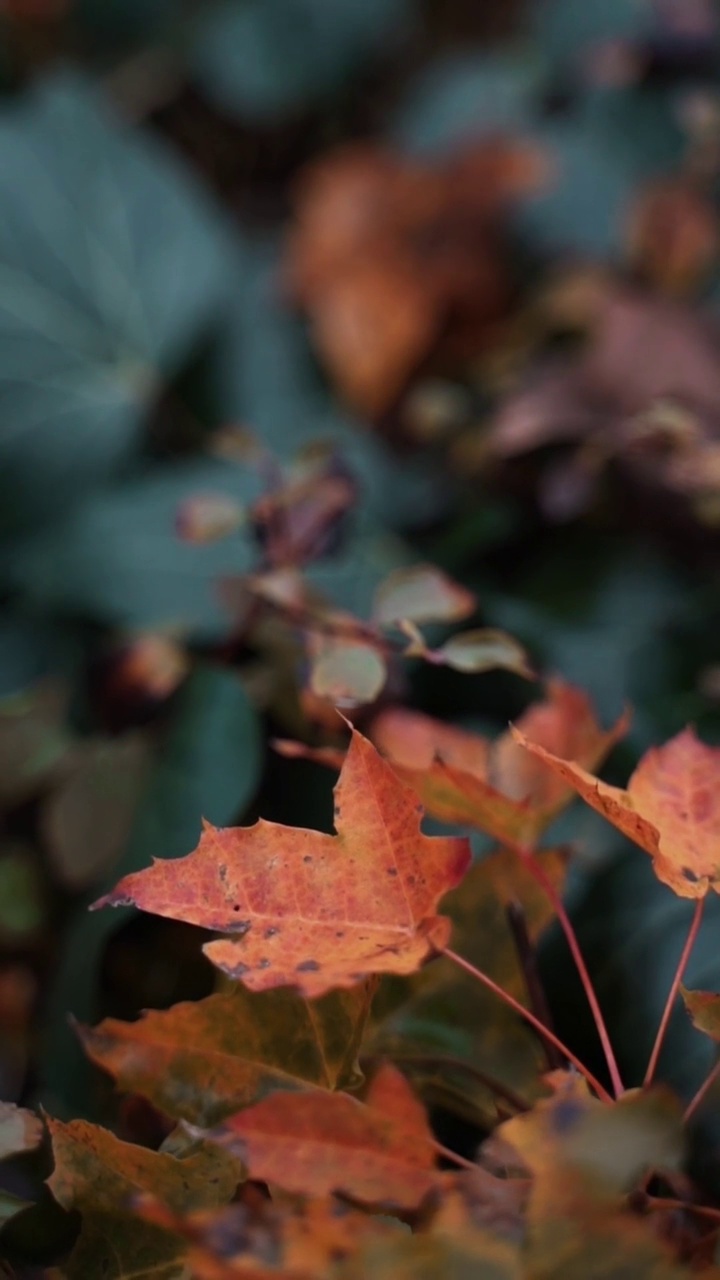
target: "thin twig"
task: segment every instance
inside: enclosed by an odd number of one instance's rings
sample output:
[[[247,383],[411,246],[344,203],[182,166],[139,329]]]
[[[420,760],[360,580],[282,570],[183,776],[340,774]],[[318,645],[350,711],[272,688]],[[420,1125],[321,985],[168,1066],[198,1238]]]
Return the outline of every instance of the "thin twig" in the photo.
[[[520,903],[512,901],[506,905],[506,914],[525,981],[530,1007],[539,1020],[548,1028],[552,1030],[552,1018],[538,969],[536,956],[528,930],[525,913]],[[554,1070],[563,1065],[562,1055],[552,1043],[543,1037],[543,1047],[547,1057],[549,1070]]]
[[[573,1052],[528,1009],[486,974],[449,948],[442,948],[439,953],[445,956],[489,989],[559,1049],[565,1058],[573,1064],[603,1101],[611,1103],[613,1098],[598,1080]]]
[[[684,1114],[684,1120],[686,1124],[689,1121],[701,1104],[709,1091],[720,1076],[720,1059],[719,1059],[688,1105]]]
[[[645,1195],[643,1201],[643,1207],[651,1211],[666,1210],[681,1210],[715,1220],[720,1223],[720,1209],[696,1204],[677,1199],[656,1197]]]
[[[619,1097],[624,1091],[624,1087],[602,1011],[573,926],[561,897],[533,850],[518,842],[503,840],[504,844],[519,857],[525,867],[546,894],[553,908],[564,934],[588,1002],[603,1050],[615,1097]]]
[[[644,1087],[648,1087],[653,1080],[667,1029],[673,1010],[679,987],[682,981],[702,920],[705,901],[704,896],[697,899],[689,931],[674,976],[660,1023],[644,1079]]]
[[[433,1140],[432,1144],[436,1153],[449,1161],[454,1163],[459,1167],[471,1170],[477,1170],[478,1166],[476,1164],[448,1148],[436,1140]]]

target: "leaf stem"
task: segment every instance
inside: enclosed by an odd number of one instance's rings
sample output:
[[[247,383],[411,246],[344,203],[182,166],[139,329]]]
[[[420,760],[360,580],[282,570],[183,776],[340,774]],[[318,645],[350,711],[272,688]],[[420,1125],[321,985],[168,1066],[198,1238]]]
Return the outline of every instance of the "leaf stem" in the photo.
[[[705,901],[704,896],[697,899],[689,931],[673,979],[643,1082],[644,1087],[648,1087],[652,1083],[677,994],[689,960],[702,920]]]
[[[720,1075],[720,1058],[712,1069],[688,1105],[684,1114],[684,1122],[687,1123],[691,1118],[699,1107],[707,1094]]]
[[[448,1148],[436,1140],[433,1140],[432,1144],[435,1151],[438,1155],[464,1169],[477,1170],[478,1166],[473,1162],[469,1160]]]
[[[619,1096],[625,1091],[613,1047],[592,981],[588,971],[576,933],[560,895],[531,848],[518,842],[503,840],[504,844],[517,855],[546,895],[554,910],[563,932],[589,1005],[605,1058],[615,1097]]]
[[[613,1098],[599,1081],[572,1051],[529,1010],[486,974],[449,948],[442,948],[439,952],[483,984],[560,1050],[565,1058],[573,1064],[603,1101],[611,1103]]]
[[[664,1210],[681,1210],[709,1218],[720,1223],[720,1209],[710,1206],[700,1205],[678,1199],[656,1197],[645,1195],[643,1199],[643,1207],[651,1211]]]

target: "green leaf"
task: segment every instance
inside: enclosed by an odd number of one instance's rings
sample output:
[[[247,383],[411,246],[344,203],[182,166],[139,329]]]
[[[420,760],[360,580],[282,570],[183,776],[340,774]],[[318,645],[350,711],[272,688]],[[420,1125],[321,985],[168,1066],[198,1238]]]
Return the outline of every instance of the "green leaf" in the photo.
[[[200,1143],[180,1158],[120,1141],[107,1130],[78,1120],[65,1124],[48,1117],[55,1167],[47,1183],[56,1200],[66,1209],[79,1209],[82,1214],[82,1232],[63,1273],[68,1278],[98,1276],[171,1280],[185,1274],[181,1262],[187,1246],[183,1240],[131,1215],[132,1199],[138,1195],[151,1195],[179,1215],[227,1204],[244,1175],[240,1163],[213,1145]]]
[[[294,109],[312,106],[337,88],[375,51],[379,51],[410,12],[407,0],[306,0],[226,0],[202,15],[197,24],[190,65],[209,97],[225,110],[251,121],[262,121],[286,114]]]
[[[147,865],[153,857],[174,858],[187,854],[196,845],[203,815],[218,826],[228,826],[242,815],[258,784],[262,758],[258,718],[237,676],[220,669],[198,666],[178,694],[170,724],[126,849],[106,884],[109,889],[117,877]],[[45,1067],[43,1095],[51,1109],[84,1116],[88,1109],[87,1064],[66,1019],[71,1012],[83,1022],[92,1022],[100,953],[107,939],[122,921],[126,913],[88,913],[83,902],[68,934],[67,950],[62,956],[50,1001],[50,1012],[45,1031],[45,1046],[40,1058]]]
[[[69,694],[60,682],[46,680],[24,693],[0,701],[0,804],[12,806],[33,798],[58,775],[73,749],[74,742],[65,725]]]
[[[127,1206],[135,1195],[142,1193],[153,1195],[174,1212],[180,1215],[225,1204],[231,1199],[243,1175],[242,1167],[223,1150],[212,1144],[199,1143],[190,1154],[182,1158],[122,1141],[106,1129],[77,1119],[66,1124],[51,1117],[45,1117],[52,1142],[54,1169],[47,1183],[55,1199],[64,1209],[110,1211]]]
[[[89,739],[76,747],[69,770],[63,779],[44,800],[40,814],[41,829],[52,866],[63,884],[72,890],[85,888],[104,875],[110,875],[126,845],[134,822],[139,800],[146,787],[153,763],[150,743],[142,733],[129,733],[119,739]]]
[[[484,1081],[485,1076],[530,1100],[541,1092],[541,1075],[545,1062],[542,1046],[533,1032],[491,992],[442,956],[412,980],[409,997],[375,1027],[367,1052],[389,1055],[443,1104],[457,1106],[475,1121],[494,1123],[497,1101],[502,1101],[502,1089],[495,1094]],[[531,940],[536,941],[554,918],[547,896],[512,853],[505,849],[475,863],[460,887],[444,898],[443,909],[454,921],[452,947],[521,1002],[527,1002],[527,991],[507,913],[508,902],[520,904]],[[566,859],[562,853],[547,850],[541,856],[545,872],[559,890],[563,883]]]
[[[80,76],[65,72],[39,81],[0,113],[0,202],[4,211],[0,231],[0,337],[5,363],[0,365],[0,493],[3,530],[27,526],[75,503],[80,495],[121,472],[142,446],[144,416],[166,378],[177,370],[218,317],[227,298],[232,271],[232,244],[211,204],[179,162],[157,140],[119,124],[100,97]]]
[[[167,1115],[207,1127],[266,1096],[271,1090],[319,1087],[326,1089],[351,1088],[362,1082],[355,1061],[373,994],[369,986],[335,992],[310,1003],[288,988],[254,994],[239,985],[198,1002],[178,1004],[168,1011],[148,1011],[134,1024],[108,1018],[96,1028],[81,1028],[81,1040],[90,1057],[113,1075],[121,1091],[141,1094]]]
[[[32,848],[18,842],[0,843],[0,943],[6,946],[21,946],[38,938],[45,920],[45,897],[43,880]]]
[[[24,693],[39,680],[47,675],[56,667],[58,658],[62,653],[63,634],[52,619],[25,613],[6,606],[0,624],[0,704],[5,698]]]
[[[81,1234],[63,1268],[63,1280],[87,1280],[91,1277],[100,1277],[104,1280],[188,1280],[188,1270],[185,1262],[186,1242],[153,1224],[131,1219],[126,1215],[111,1211],[103,1213],[92,1213],[85,1217]]]
[[[249,571],[256,553],[246,533],[215,543],[192,545],[180,537],[176,524],[183,503],[208,491],[223,493],[243,501],[258,493],[258,478],[237,466],[209,459],[195,460],[152,468],[89,499],[51,529],[42,529],[7,549],[6,576],[36,605],[130,629],[168,629],[205,638],[216,638],[229,630],[230,618],[220,603],[219,578]]]

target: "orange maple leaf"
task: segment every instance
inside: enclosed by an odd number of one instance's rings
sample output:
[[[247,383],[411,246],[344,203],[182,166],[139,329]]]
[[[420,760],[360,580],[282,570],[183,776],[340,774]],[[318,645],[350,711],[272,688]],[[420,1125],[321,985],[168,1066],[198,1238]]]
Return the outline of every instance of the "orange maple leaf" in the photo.
[[[720,750],[700,742],[692,729],[688,728],[663,745],[646,752],[631,777],[626,790],[606,784],[571,760],[560,758],[514,729],[513,734],[516,741],[544,763],[560,778],[631,840],[650,854],[657,877],[682,897],[703,898],[711,888],[720,893]]]
[[[414,787],[427,810],[445,821],[473,825],[500,840],[533,841],[570,799],[572,784],[551,775],[520,749],[508,732],[494,741],[402,708],[392,708],[380,713],[372,725],[373,740],[404,780]],[[626,716],[605,732],[599,725],[586,692],[560,680],[550,681],[545,699],[530,706],[518,722],[529,738],[551,751],[571,756],[590,768],[597,765],[627,728]]]
[[[318,1196],[337,1191],[369,1204],[387,1204],[407,1209],[415,1208],[438,1181],[432,1135],[424,1108],[395,1067],[386,1064],[377,1074],[364,1103],[344,1093],[324,1094],[318,1091],[305,1094],[279,1092],[236,1114],[209,1135],[248,1166],[250,1176],[295,1193]]]
[[[448,944],[451,921],[435,914],[439,899],[460,881],[471,863],[467,839],[423,836],[420,826],[422,811],[417,798],[363,736],[355,730],[335,791],[336,836],[259,820],[253,827],[218,829],[206,823],[198,848],[182,860],[155,860],[149,868],[126,877],[94,906],[135,904],[141,909],[236,936],[207,943],[203,950],[217,966],[255,991],[291,984],[312,998],[337,987],[350,987],[374,973],[413,973],[432,952]]]

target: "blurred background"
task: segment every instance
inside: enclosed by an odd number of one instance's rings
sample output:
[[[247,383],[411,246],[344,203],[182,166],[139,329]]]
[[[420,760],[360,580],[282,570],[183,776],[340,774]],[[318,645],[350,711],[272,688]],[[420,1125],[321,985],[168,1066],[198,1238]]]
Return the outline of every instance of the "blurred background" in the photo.
[[[720,220],[720,12],[708,0],[83,0],[0,0],[0,1097],[97,1118],[110,1087],[84,1062],[67,1015],[86,1023],[204,995],[214,984],[195,929],[125,912],[87,913],[88,905],[127,872],[196,847],[202,815],[219,825],[265,818],[328,828],[332,777],[317,764],[281,758],[270,745],[278,735],[320,744],[337,732],[328,705],[311,692],[297,599],[284,580],[258,588],[291,516],[300,523],[304,580],[332,606],[366,620],[377,584],[396,566],[430,561],[478,596],[477,621],[516,635],[542,675],[560,674],[588,689],[606,726],[629,701],[633,723],[604,776],[623,784],[641,752],[693,722],[706,742],[720,741]],[[627,1069],[644,1063],[690,913],[600,819],[575,807],[557,829],[580,850],[570,898]],[[411,662],[393,669],[374,709],[393,699],[476,729],[498,732],[538,691],[513,673],[469,675]],[[560,1027],[589,1058],[595,1052],[561,946],[550,938],[543,964]],[[687,1092],[701,1079],[708,1051],[679,1012],[663,1065],[665,1077]],[[718,988],[715,906],[689,972],[689,984]]]

